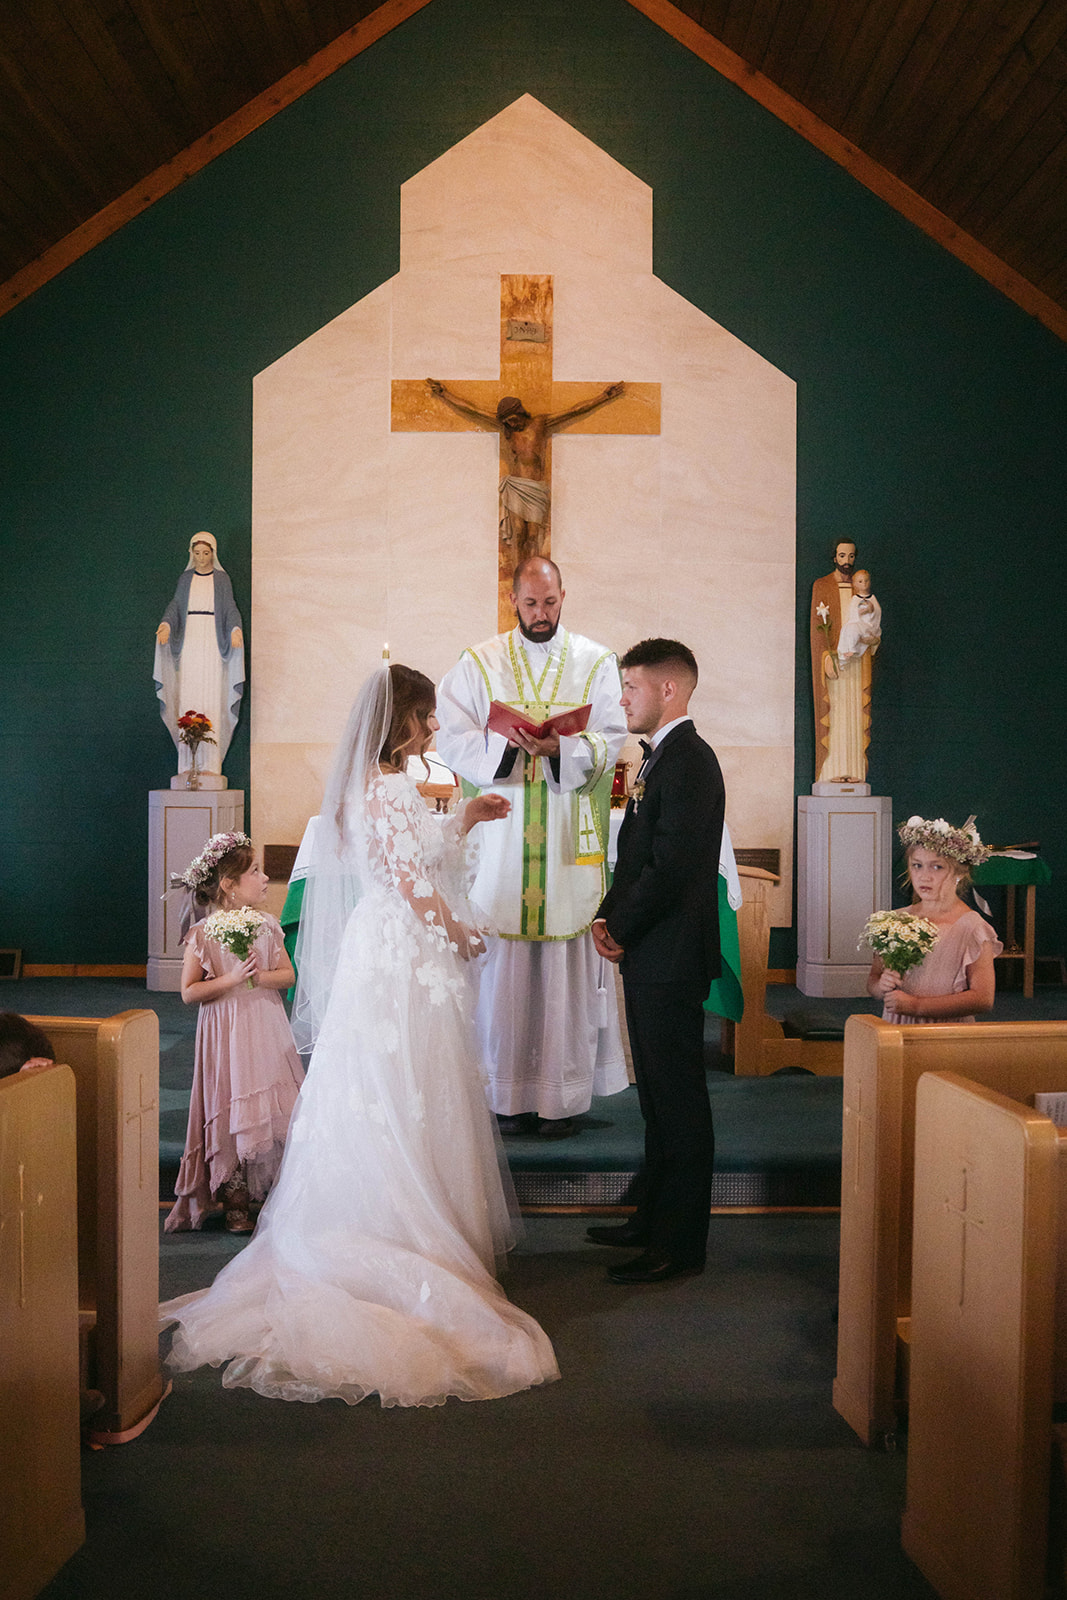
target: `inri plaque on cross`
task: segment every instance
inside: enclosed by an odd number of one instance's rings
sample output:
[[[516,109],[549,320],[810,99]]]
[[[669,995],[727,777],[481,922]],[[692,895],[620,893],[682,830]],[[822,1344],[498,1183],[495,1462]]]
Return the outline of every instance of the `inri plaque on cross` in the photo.
[[[592,383],[558,382],[553,379],[553,281],[550,275],[503,275],[500,283],[500,376],[498,380],[406,379],[392,383],[392,429],[397,432],[495,430],[500,438],[500,514],[498,530],[498,626],[506,631],[515,621],[509,599],[514,569],[525,556],[551,554],[551,436],[562,428],[575,433],[658,434],[660,430],[660,384],[622,381],[598,387]]]

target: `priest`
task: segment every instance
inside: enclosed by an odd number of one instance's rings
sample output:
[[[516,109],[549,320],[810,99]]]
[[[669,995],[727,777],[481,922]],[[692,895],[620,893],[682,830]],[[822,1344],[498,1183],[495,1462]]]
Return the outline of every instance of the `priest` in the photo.
[[[548,1139],[578,1132],[574,1119],[590,1107],[591,1097],[620,1091],[628,1085],[611,970],[596,951],[589,930],[607,883],[607,817],[613,766],[626,737],[616,657],[603,646],[559,626],[564,592],[558,567],[550,560],[531,556],[516,568],[511,596],[518,623],[514,629],[467,650],[438,686],[436,752],[473,792],[496,791],[512,799],[511,816],[483,841],[471,898],[492,929],[480,981],[476,1023],[491,1085],[491,1102],[506,1135],[536,1131]],[[585,731],[568,735],[549,730],[541,736],[513,727],[509,736],[489,729],[490,706],[495,701],[517,710],[538,727],[569,708],[591,707]]]

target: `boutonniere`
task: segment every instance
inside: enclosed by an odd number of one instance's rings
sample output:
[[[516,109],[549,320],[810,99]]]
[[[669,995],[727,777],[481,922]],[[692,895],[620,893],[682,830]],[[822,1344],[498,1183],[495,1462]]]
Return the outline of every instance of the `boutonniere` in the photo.
[[[636,811],[645,794],[645,779],[639,778],[635,783],[631,792],[631,796],[634,810]]]

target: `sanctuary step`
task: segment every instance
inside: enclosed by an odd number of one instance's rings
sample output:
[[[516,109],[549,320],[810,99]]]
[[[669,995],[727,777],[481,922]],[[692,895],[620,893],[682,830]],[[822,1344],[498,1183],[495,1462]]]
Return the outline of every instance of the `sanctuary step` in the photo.
[[[841,1080],[788,1071],[759,1078],[735,1078],[711,1041],[706,1047],[718,1145],[713,1204],[720,1208],[834,1206],[840,1202]],[[590,1209],[616,1206],[641,1156],[644,1132],[634,1089],[595,1101],[576,1137],[552,1142],[531,1138],[508,1139],[505,1146],[521,1204],[527,1210],[558,1207]],[[197,1013],[175,994],[146,992],[143,982],[117,978],[40,978],[9,981],[3,990],[6,1007],[20,1012],[103,1016],[144,1006],[156,1010],[160,1025],[160,1199],[170,1200],[184,1143]],[[879,1011],[873,999],[819,999],[816,1005],[792,986],[769,985],[767,1010],[782,1019],[796,1010],[817,1010],[842,1028],[849,1013]],[[1026,1001],[1021,994],[997,995],[994,1020],[1051,1018],[1062,1014],[1062,991],[1053,989]],[[707,1039],[718,1037],[718,1020],[709,1016]]]
[[[716,1132],[716,1165],[711,1204],[716,1209],[779,1207],[836,1207],[840,1201],[841,1079],[789,1073],[746,1079],[711,1069],[708,1079]],[[636,1089],[632,1086],[621,1094],[595,1099],[589,1112],[576,1120],[580,1132],[569,1139],[546,1141],[535,1136],[505,1139],[505,1147],[520,1206],[526,1211],[560,1207],[591,1209],[617,1206],[642,1156],[644,1133]]]

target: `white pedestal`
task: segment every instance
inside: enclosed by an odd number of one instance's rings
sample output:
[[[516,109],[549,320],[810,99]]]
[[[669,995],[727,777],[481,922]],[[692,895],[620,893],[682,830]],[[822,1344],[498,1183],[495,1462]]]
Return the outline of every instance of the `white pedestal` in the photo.
[[[856,949],[866,919],[875,911],[891,907],[892,805],[890,797],[833,795],[798,798],[798,944],[797,985],[803,994],[815,996],[849,997],[865,995],[871,956]]]
[[[207,772],[198,773],[199,780],[198,791],[225,790],[228,785],[228,780],[225,775]],[[171,778],[170,785],[171,790],[186,790],[188,786],[187,773],[179,773]]]
[[[180,890],[163,901],[172,873],[182,873],[214,833],[244,829],[244,791],[167,789],[149,792],[148,958],[146,987],[150,991],[175,991],[179,990],[183,952],[179,942],[179,922],[182,900]]]

